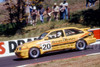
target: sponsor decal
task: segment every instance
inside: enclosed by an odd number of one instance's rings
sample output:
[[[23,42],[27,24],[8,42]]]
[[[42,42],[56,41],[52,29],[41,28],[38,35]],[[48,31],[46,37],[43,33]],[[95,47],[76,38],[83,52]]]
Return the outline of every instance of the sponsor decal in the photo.
[[[54,44],[61,43],[68,42],[66,43],[76,41],[76,39],[74,38],[63,38],[62,40],[54,41],[51,42]]]
[[[18,45],[21,45],[27,42],[33,41],[37,38],[25,38],[27,39],[14,40],[10,41],[6,41],[0,42],[0,57],[11,56],[16,54],[14,52]]]
[[[50,50],[52,50],[52,46],[50,41],[43,41],[45,42],[41,42],[40,45],[43,51]]]

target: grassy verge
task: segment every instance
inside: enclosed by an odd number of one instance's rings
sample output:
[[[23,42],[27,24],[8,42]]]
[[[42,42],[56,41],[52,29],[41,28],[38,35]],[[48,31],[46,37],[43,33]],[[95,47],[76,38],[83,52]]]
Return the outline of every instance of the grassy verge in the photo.
[[[64,59],[60,60],[52,61],[45,63],[44,63],[33,65],[25,66],[28,67],[100,67],[100,55],[96,55],[92,56],[87,56],[75,58],[68,59]]]
[[[10,40],[17,39],[25,38],[30,37],[34,37],[38,36],[44,32],[48,30],[56,28],[69,27],[75,27],[84,28],[89,26],[82,25],[80,24],[70,23],[64,20],[60,20],[62,21],[49,22],[51,23],[38,24],[35,26],[30,26],[24,27],[22,30],[21,29],[19,34],[16,33],[15,35],[7,36],[4,35],[0,36],[0,41]]]

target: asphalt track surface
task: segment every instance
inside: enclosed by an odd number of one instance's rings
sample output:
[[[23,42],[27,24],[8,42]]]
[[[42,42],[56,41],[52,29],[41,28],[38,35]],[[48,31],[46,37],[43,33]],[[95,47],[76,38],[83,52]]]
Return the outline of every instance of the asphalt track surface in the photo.
[[[0,67],[14,67],[27,64],[34,64],[35,63],[48,61],[53,60],[67,58],[78,56],[89,54],[93,53],[97,53],[100,52],[100,44],[97,45],[93,46],[95,45],[89,46],[88,46],[86,50],[81,51],[71,50],[67,50],[55,52],[47,54],[45,54],[36,59],[22,59],[15,57],[17,56],[12,56],[8,57],[0,58]]]

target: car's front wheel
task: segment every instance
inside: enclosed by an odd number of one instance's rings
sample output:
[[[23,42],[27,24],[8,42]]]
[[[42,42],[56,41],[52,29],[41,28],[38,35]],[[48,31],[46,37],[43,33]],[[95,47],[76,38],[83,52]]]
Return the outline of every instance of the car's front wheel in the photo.
[[[86,45],[87,45],[85,41],[84,40],[80,40],[76,42],[76,49],[78,50],[82,50],[86,49]]]
[[[40,50],[37,48],[31,48],[29,52],[30,59],[31,58],[36,58],[40,56]]]

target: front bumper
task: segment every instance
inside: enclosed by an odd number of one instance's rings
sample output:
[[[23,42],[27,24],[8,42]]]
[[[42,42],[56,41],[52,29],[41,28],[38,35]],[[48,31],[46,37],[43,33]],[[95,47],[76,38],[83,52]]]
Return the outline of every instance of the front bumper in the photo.
[[[28,53],[28,49],[24,49],[26,50],[16,50],[15,53],[17,57],[22,58],[28,58],[29,57]]]

